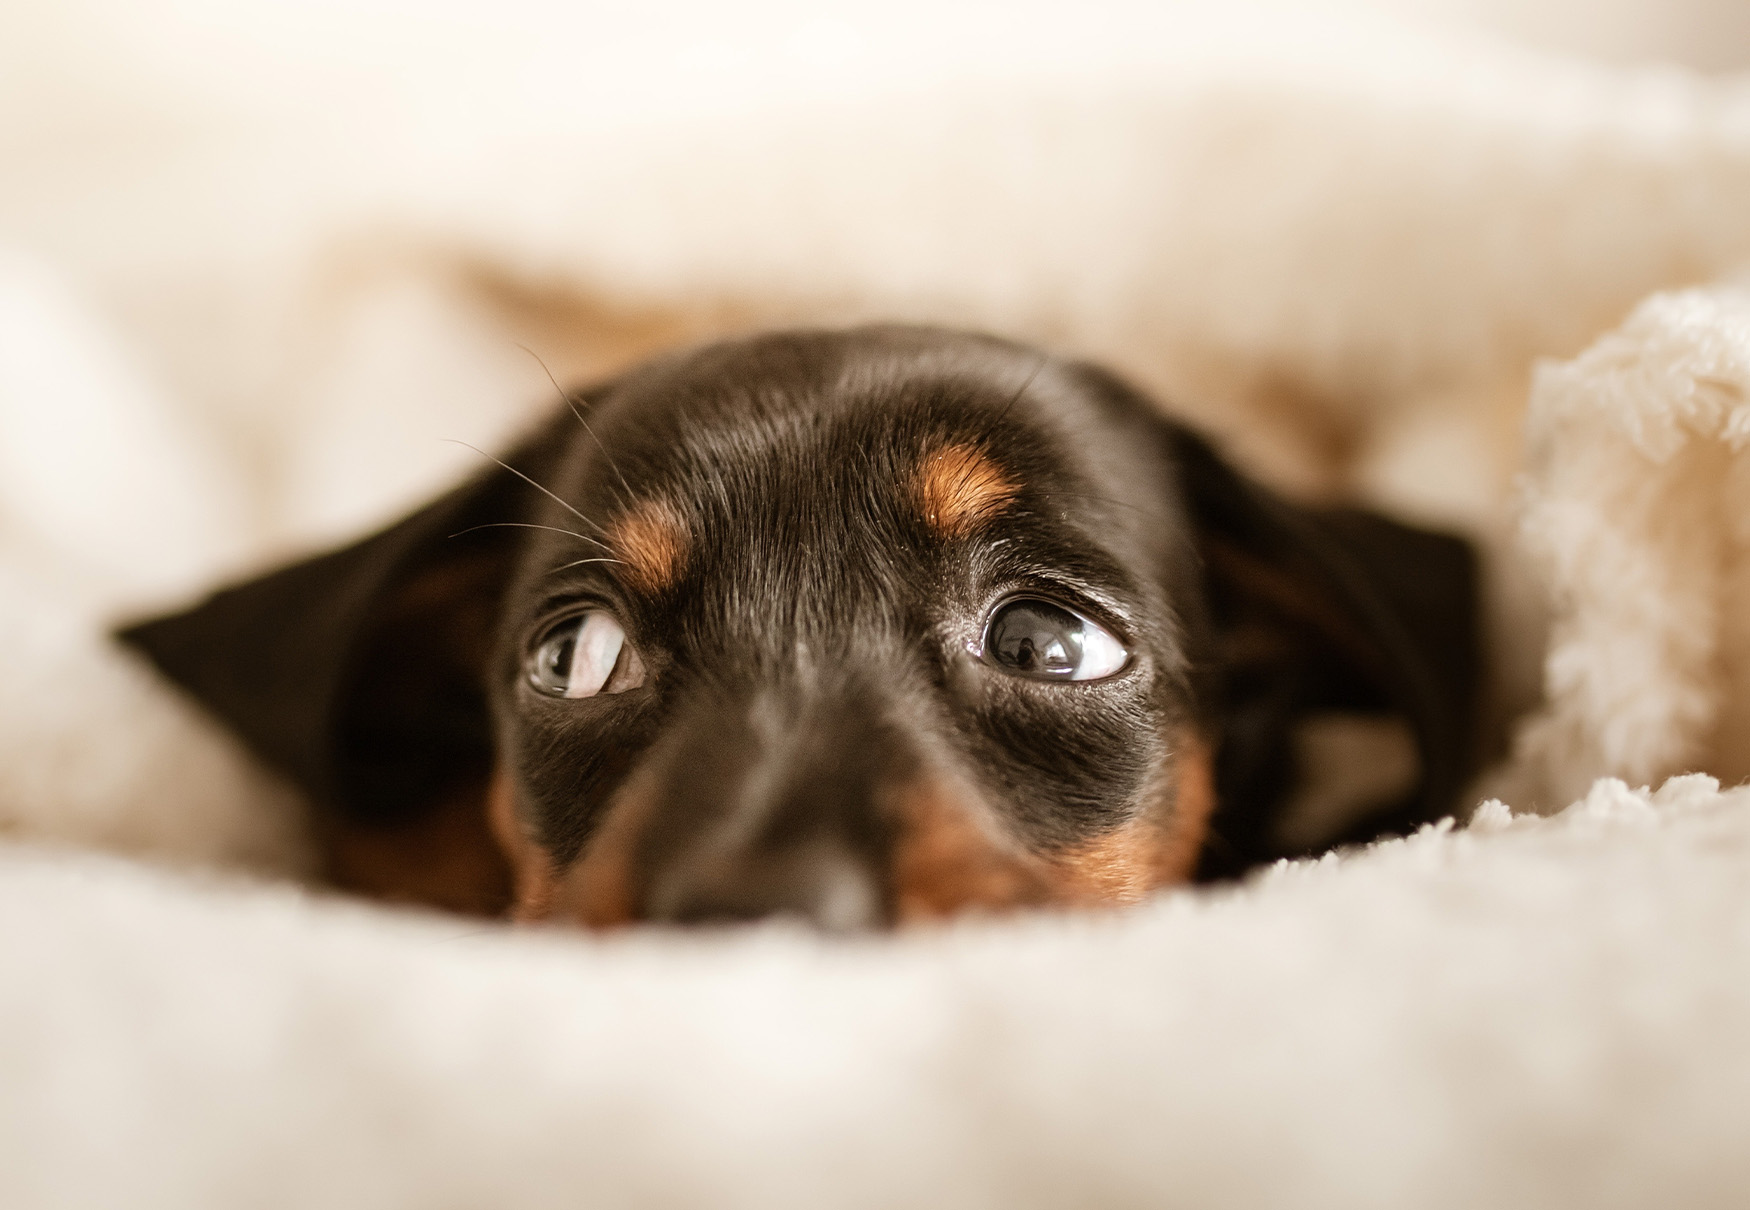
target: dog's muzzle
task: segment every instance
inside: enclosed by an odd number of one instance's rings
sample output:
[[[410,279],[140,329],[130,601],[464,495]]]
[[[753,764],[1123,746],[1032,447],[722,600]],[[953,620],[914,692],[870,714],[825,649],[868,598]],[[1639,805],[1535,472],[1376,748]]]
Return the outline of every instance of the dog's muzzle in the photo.
[[[695,701],[668,725],[665,736],[619,790],[579,862],[561,880],[557,912],[597,925],[639,920],[680,924],[725,923],[788,915],[836,932],[878,927],[893,917],[892,856],[897,832],[896,803],[921,766],[914,739],[889,721],[882,704],[866,694],[844,691],[786,700],[769,691],[745,695],[715,693]]]

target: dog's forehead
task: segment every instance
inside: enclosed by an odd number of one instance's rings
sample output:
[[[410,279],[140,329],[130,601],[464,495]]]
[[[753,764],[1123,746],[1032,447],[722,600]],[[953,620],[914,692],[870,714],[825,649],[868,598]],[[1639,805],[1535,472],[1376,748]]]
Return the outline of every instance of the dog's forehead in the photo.
[[[1138,514],[1103,467],[1095,482],[1088,469],[1125,445],[1067,375],[1030,349],[960,337],[949,340],[904,332],[766,339],[664,363],[635,375],[599,401],[573,435],[571,468],[560,491],[606,549],[586,573],[612,583],[634,613],[708,643],[745,630],[760,643],[833,633],[892,633],[936,607],[949,592],[992,581],[992,568],[1031,554],[1042,564],[1067,552],[1085,568],[1116,568]]]
[[[916,333],[914,340],[881,339],[890,332],[841,334],[807,333],[712,347],[674,363],[659,363],[625,382],[612,401],[614,441],[642,459],[687,464],[735,463],[753,465],[826,450],[847,440],[878,444],[962,430],[1001,440],[991,421],[1012,414],[1021,421],[1031,409],[1014,407],[1035,386],[1047,359],[1024,349],[968,338]]]
[[[717,346],[635,376],[610,400],[608,446],[620,473],[685,492],[708,481],[729,492],[766,490],[776,481],[830,477],[835,485],[910,491],[919,463],[953,446],[963,450],[938,466],[987,479],[991,468],[1059,470],[1073,444],[1048,431],[1075,402],[1063,382],[1041,374],[1049,360],[1034,351],[992,340],[904,329],[878,329],[844,333],[806,333]],[[1052,407],[1038,408],[1042,394],[1055,396]]]
[[[1066,439],[1060,416],[1024,398],[1037,377],[1042,359],[1001,346],[893,347],[885,342],[828,337],[705,357],[628,385],[603,415],[593,477],[597,497],[610,496],[608,527],[633,579],[654,586],[677,575],[683,552],[701,544],[782,543],[795,550],[827,545],[848,558],[878,538],[890,544],[904,535],[964,540],[1013,509],[1026,492],[1066,487],[1073,478],[1074,443]]]

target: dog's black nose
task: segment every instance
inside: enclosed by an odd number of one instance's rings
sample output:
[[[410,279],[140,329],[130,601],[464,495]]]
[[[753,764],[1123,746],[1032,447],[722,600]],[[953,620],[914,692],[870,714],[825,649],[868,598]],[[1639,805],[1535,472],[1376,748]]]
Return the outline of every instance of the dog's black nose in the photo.
[[[775,917],[793,917],[834,933],[879,927],[885,922],[884,893],[879,877],[866,861],[832,841],[817,839],[780,849],[738,854],[698,854],[674,863],[658,875],[647,899],[647,916],[654,921],[678,924],[726,924]]]
[[[801,707],[773,705],[769,700],[700,704],[673,730],[637,860],[638,915],[647,920],[675,923],[726,923],[787,915],[835,932],[885,925],[891,914],[887,872],[892,830],[883,799],[905,770],[907,745],[861,698],[839,695],[824,705],[818,698]]]

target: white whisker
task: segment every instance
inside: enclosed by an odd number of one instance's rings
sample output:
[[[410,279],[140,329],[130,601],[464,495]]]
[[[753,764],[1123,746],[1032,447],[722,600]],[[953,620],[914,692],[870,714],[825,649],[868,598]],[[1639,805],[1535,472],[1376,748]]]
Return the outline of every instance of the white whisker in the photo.
[[[550,575],[576,567],[588,564],[611,563],[609,564],[623,565],[623,561],[611,558],[598,557],[578,560],[550,569],[545,574]]]
[[[502,522],[498,523],[484,523],[470,527],[449,536],[453,538],[487,528],[512,527],[547,531],[565,535],[606,550],[611,549],[604,541],[565,528],[528,523]]]
[[[443,439],[451,443],[461,445],[488,459],[546,495],[588,526],[600,530],[600,526],[582,513],[572,505],[546,487],[502,460],[469,443],[455,439]]]
[[[587,421],[571,395],[562,388],[543,359],[533,349],[518,343],[517,347],[530,355],[540,366],[558,394],[604,456],[629,498],[631,494],[629,486],[613,458]]]

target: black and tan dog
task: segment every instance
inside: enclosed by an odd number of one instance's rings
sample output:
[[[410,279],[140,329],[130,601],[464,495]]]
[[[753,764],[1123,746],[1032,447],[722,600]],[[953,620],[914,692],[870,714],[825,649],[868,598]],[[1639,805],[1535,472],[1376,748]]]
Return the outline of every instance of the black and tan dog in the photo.
[[[1359,832],[1400,826],[1444,811],[1468,772],[1474,668],[1474,565],[1464,544],[1359,513],[1294,508],[1237,475],[1203,443],[1107,373],[994,339],[924,328],[774,334],[666,357],[578,396],[492,470],[379,535],[226,591],[189,612],[135,626],[124,635],[312,795],[338,884],[457,908],[590,924],[735,920],[789,912],[835,929],[927,919],[971,908],[1132,901],[1163,884],[1231,872],[1273,855],[1270,822],[1292,791],[1294,728],[1323,711],[1400,716],[1413,734],[1420,773],[1407,795],[1372,812]]]

